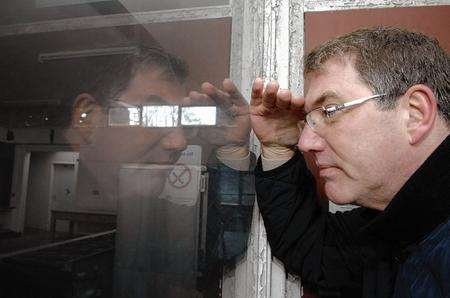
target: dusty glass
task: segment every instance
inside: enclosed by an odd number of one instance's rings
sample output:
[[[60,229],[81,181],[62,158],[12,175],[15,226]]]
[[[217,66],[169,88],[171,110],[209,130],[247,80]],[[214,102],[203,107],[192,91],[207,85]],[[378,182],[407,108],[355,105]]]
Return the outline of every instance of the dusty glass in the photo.
[[[162,9],[225,5],[229,1],[80,1],[60,1],[57,7],[52,0],[35,0],[32,5],[23,1],[5,1],[0,18],[0,52],[2,56],[0,82],[2,93],[0,100],[0,273],[4,278],[0,284],[0,297],[147,297],[220,297],[224,272],[233,267],[246,251],[254,200],[252,168],[256,160],[247,148],[250,128],[245,97],[236,97],[207,95],[201,88],[202,82],[208,82],[220,89],[230,71],[231,17],[186,19]],[[157,19],[166,13],[177,20],[122,24],[120,13],[141,12],[145,14],[151,10],[160,10]],[[21,23],[49,20],[27,32]],[[52,20],[71,18],[67,23]]]

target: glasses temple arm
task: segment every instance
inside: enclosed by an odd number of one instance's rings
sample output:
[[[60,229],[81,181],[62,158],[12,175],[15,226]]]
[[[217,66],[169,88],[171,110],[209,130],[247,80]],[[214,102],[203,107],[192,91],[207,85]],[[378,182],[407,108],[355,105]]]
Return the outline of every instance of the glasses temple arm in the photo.
[[[345,103],[341,105],[341,108],[345,108],[360,104],[361,104],[371,99],[372,99],[386,95],[387,94],[375,94],[377,95],[373,95],[366,97],[365,97],[352,101]]]

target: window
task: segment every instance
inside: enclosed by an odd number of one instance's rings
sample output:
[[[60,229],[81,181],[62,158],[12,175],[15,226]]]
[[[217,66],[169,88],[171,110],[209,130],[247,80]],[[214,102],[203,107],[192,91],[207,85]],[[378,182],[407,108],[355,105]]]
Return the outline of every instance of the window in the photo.
[[[4,1],[0,18],[0,51],[5,58],[1,63],[4,70],[1,80],[4,91],[0,100],[1,141],[10,143],[16,154],[14,164],[7,172],[13,178],[12,195],[8,195],[1,217],[1,229],[9,232],[2,243],[0,270],[15,272],[0,291],[7,296],[22,297],[31,292],[47,296],[70,295],[110,297],[219,297],[223,290],[224,273],[230,274],[245,254],[249,236],[254,200],[252,168],[256,158],[247,149],[251,126],[237,127],[230,115],[226,124],[220,120],[228,114],[226,105],[205,96],[189,96],[189,91],[201,91],[201,84],[206,81],[221,88],[223,79],[240,72],[237,51],[241,46],[238,29],[232,27],[241,16],[235,8],[243,3],[230,5],[227,1],[67,1],[38,0],[28,4]],[[31,279],[53,282],[24,282],[18,265],[36,269]],[[225,130],[244,129],[245,141],[227,139]],[[246,148],[245,156],[223,155],[227,146]]]

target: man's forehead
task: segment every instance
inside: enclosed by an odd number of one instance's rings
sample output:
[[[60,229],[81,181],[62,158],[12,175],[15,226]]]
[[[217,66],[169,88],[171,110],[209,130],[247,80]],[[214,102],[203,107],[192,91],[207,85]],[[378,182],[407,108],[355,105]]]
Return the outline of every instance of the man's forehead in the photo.
[[[358,73],[353,65],[352,59],[346,58],[331,58],[318,69],[305,75],[305,108],[307,111],[323,103],[328,100],[332,100],[336,102],[353,96],[354,91],[362,88],[366,89],[367,88],[366,84],[362,82]]]
[[[305,81],[305,109],[308,111],[318,106],[322,105],[327,101],[332,99],[336,100],[344,96],[343,95],[339,87],[339,82],[331,79],[327,78],[327,73],[321,72],[320,73],[316,72],[316,73],[308,75],[308,77]]]
[[[144,71],[138,73],[133,79],[126,90],[121,96],[121,100],[134,104],[177,104],[182,103],[183,98],[185,95],[185,90],[183,86],[176,81],[172,81],[160,78],[157,73],[150,71]]]

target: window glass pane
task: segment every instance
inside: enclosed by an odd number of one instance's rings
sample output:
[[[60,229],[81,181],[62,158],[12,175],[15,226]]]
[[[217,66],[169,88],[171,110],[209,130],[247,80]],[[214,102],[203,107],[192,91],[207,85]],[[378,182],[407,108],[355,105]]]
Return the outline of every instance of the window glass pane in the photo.
[[[216,107],[186,107],[182,109],[181,122],[182,125],[216,125]]]
[[[9,58],[0,60],[0,86],[2,93],[0,100],[0,253],[0,272],[9,277],[0,284],[0,296],[21,297],[32,294],[44,297],[183,297],[220,297],[223,272],[233,268],[246,251],[254,200],[252,168],[256,159],[248,153],[247,141],[250,131],[248,115],[230,111],[234,103],[245,110],[245,102],[227,102],[207,96],[201,89],[202,83],[207,81],[221,89],[223,80],[229,76],[231,18],[208,19],[199,20],[71,30],[58,27],[34,34],[3,34],[0,38],[0,55]],[[81,7],[71,17],[84,15],[83,7],[101,7],[113,1],[78,1],[70,7]],[[66,12],[65,7],[53,7],[50,0],[38,3],[56,19]],[[30,20],[17,12],[11,20]]]
[[[144,106],[142,113],[142,126],[147,127],[174,127],[178,126],[179,119],[178,118],[178,106]]]

